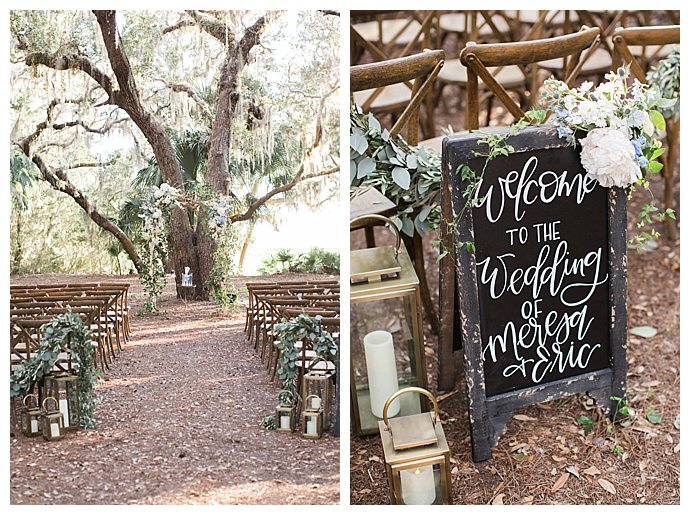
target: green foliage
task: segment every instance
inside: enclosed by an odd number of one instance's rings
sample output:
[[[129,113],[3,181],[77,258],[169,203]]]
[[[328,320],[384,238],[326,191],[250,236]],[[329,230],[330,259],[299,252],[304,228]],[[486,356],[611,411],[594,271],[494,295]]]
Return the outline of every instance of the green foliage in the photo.
[[[282,249],[275,254],[263,260],[261,265],[258,270],[263,275],[269,275],[292,272],[293,273],[314,273],[335,274],[339,273],[340,263],[340,253],[317,248],[312,248],[307,253],[296,255],[289,249]]]
[[[319,358],[333,362],[337,365],[338,359],[338,348],[330,333],[322,329],[320,316],[310,317],[304,313],[289,320],[284,320],[274,326],[278,341],[278,349],[280,353],[278,361],[278,376],[281,381],[283,389],[280,393],[279,400],[282,405],[286,406],[293,405],[298,398],[298,387],[296,383],[298,375],[298,370],[295,362],[301,355],[296,346],[297,342],[311,342],[314,351]]]
[[[272,414],[263,418],[261,421],[262,426],[267,429],[271,430],[275,430],[277,426],[276,425],[275,416],[276,415]]]
[[[38,170],[34,164],[21,152],[16,151],[11,155],[10,162],[10,189],[12,202],[14,206],[23,211],[28,209],[29,205],[29,200],[26,193],[28,188],[32,186],[38,178]]]
[[[584,430],[584,435],[586,436],[590,433],[592,429],[594,424],[593,420],[589,417],[582,415],[576,419],[577,423],[582,425]]]
[[[351,104],[350,115],[350,177],[351,195],[355,195],[359,189],[370,186],[374,187],[396,204],[398,211],[392,219],[400,231],[411,237],[416,232],[423,236],[428,230],[435,230],[438,226],[440,218],[440,196],[441,164],[439,155],[425,147],[410,147],[401,136],[391,137],[387,129],[382,130],[379,122],[373,114],[364,115],[358,106]]]
[[[656,85],[659,89],[663,98],[670,99],[679,99],[680,93],[680,49],[676,49],[671,52],[668,57],[660,61],[648,71],[646,78],[648,83],[652,85]],[[680,116],[680,102],[678,101],[671,107],[664,107],[660,108],[661,114],[666,118],[673,118],[677,120]]]
[[[94,413],[96,402],[93,396],[93,390],[98,380],[98,371],[94,368],[90,329],[85,327],[80,317],[71,312],[56,317],[50,322],[42,327],[41,343],[32,358],[17,366],[10,376],[10,397],[23,396],[29,393],[37,383],[41,382],[45,376],[49,374],[57,361],[60,353],[64,351],[68,353],[73,364],[78,370],[77,374],[78,378],[77,385],[80,410],[80,426],[86,428],[91,428],[95,427]]]

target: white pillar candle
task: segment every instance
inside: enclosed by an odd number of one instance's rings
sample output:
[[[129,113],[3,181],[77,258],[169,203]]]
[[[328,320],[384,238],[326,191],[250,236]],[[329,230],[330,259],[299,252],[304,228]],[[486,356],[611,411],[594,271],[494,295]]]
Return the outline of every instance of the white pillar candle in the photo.
[[[32,418],[31,421],[31,432],[34,433],[38,432],[38,420],[34,418]]]
[[[289,415],[285,414],[280,416],[280,428],[283,429],[289,429],[290,425],[289,422]]]
[[[59,406],[61,414],[62,412],[63,418],[63,423],[64,427],[68,427],[69,425],[69,410],[68,403],[67,399],[60,399],[59,402]]]
[[[364,336],[365,359],[366,363],[371,407],[372,413],[379,418],[383,418],[383,408],[388,398],[399,390],[392,334],[384,330],[372,331]],[[400,408],[399,399],[395,399],[388,410],[388,417],[398,415]]]
[[[317,435],[316,424],[316,418],[314,417],[308,417],[307,420],[307,425],[306,423],[307,428],[306,432],[307,434],[316,436]]]
[[[310,400],[310,408],[318,410],[321,406],[321,399],[317,397],[312,397]]]
[[[60,432],[59,423],[53,421],[50,425],[51,437],[56,437],[60,435]]]
[[[414,469],[404,470],[400,472],[401,488],[402,496],[404,504],[409,505],[432,505],[436,497],[436,493],[435,484],[432,466],[424,466]]]

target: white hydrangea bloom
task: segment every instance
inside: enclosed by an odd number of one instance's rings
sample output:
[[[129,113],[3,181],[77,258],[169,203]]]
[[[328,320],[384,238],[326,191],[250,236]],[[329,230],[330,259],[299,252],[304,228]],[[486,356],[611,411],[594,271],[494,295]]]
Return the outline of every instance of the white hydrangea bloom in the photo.
[[[586,138],[579,140],[582,147],[581,162],[588,175],[596,180],[604,187],[627,187],[642,177],[640,166],[635,161],[635,151],[626,133],[620,130],[611,128],[597,128],[590,131]]]

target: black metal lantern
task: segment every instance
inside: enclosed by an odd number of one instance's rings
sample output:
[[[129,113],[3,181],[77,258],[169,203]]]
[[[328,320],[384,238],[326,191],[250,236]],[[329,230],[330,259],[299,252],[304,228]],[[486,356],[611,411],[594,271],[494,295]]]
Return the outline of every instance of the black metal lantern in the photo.
[[[315,395],[310,395],[305,400],[302,415],[302,437],[310,439],[319,439],[321,436],[323,431],[322,422],[322,416],[323,412],[321,400]]]
[[[379,429],[382,443],[391,504],[451,504],[450,452],[441,423],[438,418],[438,404],[436,399],[429,391],[415,387],[411,387],[400,390],[388,398],[384,407],[383,421],[379,422]],[[434,411],[388,419],[387,412],[397,397],[408,393],[416,393],[426,396],[433,403]]]
[[[43,402],[43,410],[40,417],[43,439],[50,441],[62,439],[65,433],[63,419],[63,414],[60,412],[58,403],[56,399],[52,397],[46,397]],[[53,405],[52,409],[48,409],[46,404],[51,400]]]
[[[56,399],[58,403],[59,409],[63,416],[63,421],[64,429],[68,431],[79,429],[79,410],[78,377],[72,374],[64,373],[62,374],[48,375],[45,379],[45,393],[46,397],[52,397]]]
[[[24,435],[28,437],[34,437],[42,435],[41,426],[41,419],[40,421],[41,411],[38,399],[38,395],[34,394],[29,394],[24,397],[23,402],[23,406],[20,417],[21,419],[21,430]],[[27,401],[32,398],[35,399],[33,407],[30,407]]]

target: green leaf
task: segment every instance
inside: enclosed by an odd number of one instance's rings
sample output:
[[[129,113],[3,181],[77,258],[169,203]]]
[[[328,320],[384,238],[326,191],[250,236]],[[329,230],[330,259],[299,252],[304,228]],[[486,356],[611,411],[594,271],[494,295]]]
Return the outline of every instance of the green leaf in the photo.
[[[591,418],[583,415],[581,415],[576,419],[577,423],[583,425],[584,433],[586,437],[591,431],[593,427],[594,422]]]
[[[673,423],[674,428],[678,430],[680,430],[680,414],[678,414],[674,420]]]
[[[646,168],[649,172],[653,174],[657,173],[661,171],[663,167],[663,163],[656,161],[650,161],[647,166]]]
[[[368,119],[369,129],[375,133],[376,134],[380,134],[381,130],[381,126],[379,122],[371,112],[368,115]]]
[[[350,147],[354,150],[361,155],[365,153],[368,147],[368,143],[364,135],[361,130],[357,128],[353,128],[352,132],[350,136]]]
[[[637,336],[645,338],[650,338],[654,337],[657,333],[657,329],[653,327],[649,326],[636,326],[638,327],[633,327],[630,331],[631,334]]]
[[[392,171],[392,178],[395,183],[401,188],[405,190],[409,189],[411,179],[409,171],[407,169],[400,167],[395,167]]]
[[[650,110],[649,113],[650,119],[655,127],[660,131],[666,131],[666,123],[664,118],[662,114],[658,111],[654,110]]]
[[[366,176],[370,173],[376,170],[376,162],[372,157],[367,157],[361,160],[357,166],[357,177],[358,179]]]
[[[646,417],[649,422],[656,425],[661,423],[662,419],[662,416],[654,411],[653,408],[648,408],[646,411]]]

